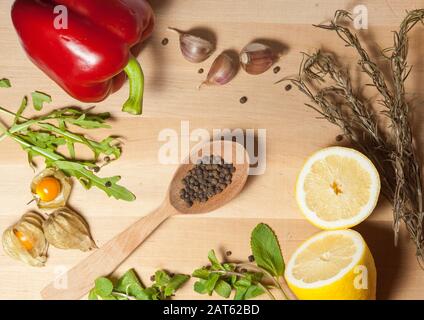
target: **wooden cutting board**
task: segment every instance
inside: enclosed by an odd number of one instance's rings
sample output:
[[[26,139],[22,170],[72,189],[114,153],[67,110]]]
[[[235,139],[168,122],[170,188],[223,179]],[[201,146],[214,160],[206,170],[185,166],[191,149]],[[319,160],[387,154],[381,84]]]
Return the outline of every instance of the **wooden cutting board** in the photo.
[[[316,119],[317,114],[303,105],[305,98],[294,89],[285,92],[284,85],[272,85],[277,79],[297,73],[302,51],[311,52],[317,48],[329,49],[337,53],[348,64],[355,65],[354,56],[334,34],[315,29],[310,25],[330,19],[336,9],[352,9],[352,2],[341,0],[312,1],[254,0],[184,0],[151,0],[158,20],[155,32],[139,57],[144,69],[147,82],[143,117],[132,117],[118,112],[127,94],[127,87],[97,106],[98,111],[111,111],[115,119],[112,130],[103,130],[99,135],[118,134],[125,140],[123,158],[104,170],[104,174],[122,174],[122,183],[136,194],[137,201],[129,203],[115,201],[96,190],[86,191],[76,183],[69,204],[88,219],[95,240],[99,246],[160,204],[176,165],[165,165],[158,162],[158,151],[164,143],[157,138],[164,129],[174,129],[180,138],[182,121],[189,121],[189,132],[201,128],[209,130],[224,128],[266,129],[266,173],[252,177],[241,195],[221,210],[202,216],[183,216],[170,219],[117,270],[117,275],[134,266],[146,284],[155,270],[162,268],[173,272],[190,273],[196,268],[207,263],[207,251],[214,248],[221,256],[227,249],[232,252],[231,260],[246,260],[250,253],[249,244],[250,232],[258,222],[270,223],[280,239],[286,260],[300,243],[318,230],[302,218],[294,199],[294,186],[296,175],[307,155],[320,148],[336,144],[337,129],[322,120]],[[186,62],[180,54],[176,35],[166,30],[169,25],[182,29],[205,28],[216,36],[219,52],[226,49],[239,50],[247,43],[258,38],[272,41],[287,49],[279,64],[281,71],[276,75],[271,70],[261,76],[250,76],[241,71],[228,86],[196,89],[206,75],[197,73],[199,68],[209,69],[212,58],[198,65]],[[417,263],[413,246],[403,229],[399,246],[393,247],[392,216],[390,205],[381,199],[379,206],[369,219],[357,228],[365,238],[375,258],[378,271],[378,298],[383,299],[423,299],[424,274]],[[16,111],[23,95],[38,90],[51,93],[54,103],[48,108],[81,104],[69,97],[41,72],[29,62],[19,44],[9,16],[12,0],[1,0],[0,7],[0,76],[9,78],[14,86],[10,89],[0,89],[0,105]],[[86,253],[50,248],[47,266],[36,270],[10,258],[0,249],[0,298],[38,299],[40,290],[60,272],[72,266],[85,257]],[[14,142],[6,140],[0,143],[0,232],[4,230],[33,206],[25,206],[30,198],[29,187],[33,174],[26,161],[26,155]],[[424,6],[424,1],[404,0],[361,1],[368,7],[370,30],[362,33],[371,47],[376,48],[375,41],[383,48],[391,45],[392,35],[407,10]],[[408,91],[417,103],[424,97],[421,86],[424,75],[423,47],[417,39],[422,38],[424,29],[413,31],[410,62],[415,67],[408,81]],[[191,283],[178,292],[179,299],[202,299],[207,298],[193,292]],[[419,135],[418,143],[423,144],[424,132],[421,124],[424,111],[417,108],[415,119]],[[238,103],[241,96],[248,96],[247,104]],[[167,47],[160,44],[165,37],[170,38]]]

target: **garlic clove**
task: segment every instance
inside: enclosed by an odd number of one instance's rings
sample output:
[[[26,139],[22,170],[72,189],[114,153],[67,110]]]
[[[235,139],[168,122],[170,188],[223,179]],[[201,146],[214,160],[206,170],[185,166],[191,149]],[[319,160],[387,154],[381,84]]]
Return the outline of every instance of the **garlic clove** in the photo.
[[[257,42],[253,42],[245,46],[241,51],[239,56],[240,60],[240,64],[245,71],[250,74],[255,75],[261,74],[268,70],[279,58],[279,56],[273,52],[273,50],[268,46]]]
[[[177,32],[179,35],[180,49],[184,58],[190,62],[195,63],[199,63],[205,61],[214,52],[215,48],[214,44],[207,40],[190,34],[189,33],[185,33],[175,28],[170,27],[167,29]]]
[[[199,89],[203,85],[222,85],[226,84],[232,80],[236,75],[238,70],[237,65],[234,61],[229,55],[225,53],[221,53],[215,60],[212,65],[208,73],[206,80],[199,85]]]
[[[63,207],[53,212],[43,224],[43,228],[45,236],[48,242],[55,247],[62,249],[78,249],[82,251],[88,251],[97,247],[91,236],[87,222],[78,214],[69,208]]]
[[[30,212],[22,216],[22,217],[19,221],[4,231],[2,238],[3,247],[6,254],[15,259],[20,260],[32,266],[39,267],[44,266],[47,259],[48,242],[47,242],[43,233],[42,225],[44,218],[37,213]]]

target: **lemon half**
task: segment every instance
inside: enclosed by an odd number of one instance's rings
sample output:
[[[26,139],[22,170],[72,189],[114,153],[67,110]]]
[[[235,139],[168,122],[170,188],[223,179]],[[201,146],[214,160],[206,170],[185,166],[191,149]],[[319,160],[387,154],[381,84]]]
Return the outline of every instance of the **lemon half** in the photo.
[[[374,260],[363,238],[358,232],[351,230],[336,230],[334,231],[324,231],[315,235],[303,243],[295,252],[286,266],[285,277],[289,286],[299,299],[309,299],[325,300],[329,299],[342,300],[371,300],[376,298],[376,270]]]
[[[311,156],[304,165],[298,177],[296,185],[296,198],[301,211],[310,222],[319,228],[328,230],[349,228],[358,224],[367,218],[373,211],[377,203],[380,191],[380,180],[378,172],[372,162],[363,154],[353,149],[341,147],[330,147],[319,151]]]

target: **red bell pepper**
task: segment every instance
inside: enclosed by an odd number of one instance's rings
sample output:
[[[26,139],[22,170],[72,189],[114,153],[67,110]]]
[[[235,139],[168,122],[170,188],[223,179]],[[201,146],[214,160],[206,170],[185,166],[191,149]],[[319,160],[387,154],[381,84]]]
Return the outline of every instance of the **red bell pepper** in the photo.
[[[125,74],[129,77],[130,96],[124,105],[123,110],[132,114],[141,114],[144,85],[144,78],[142,70],[137,60],[131,53],[131,48],[142,42],[151,34],[154,23],[153,11],[148,3],[144,0],[15,0],[12,10],[12,19],[23,46],[28,55],[36,65],[73,97],[84,102],[98,102],[103,100],[111,93],[119,89],[125,79]],[[67,10],[67,28],[56,28],[65,24],[58,24],[59,12],[53,9],[59,5],[64,5]]]

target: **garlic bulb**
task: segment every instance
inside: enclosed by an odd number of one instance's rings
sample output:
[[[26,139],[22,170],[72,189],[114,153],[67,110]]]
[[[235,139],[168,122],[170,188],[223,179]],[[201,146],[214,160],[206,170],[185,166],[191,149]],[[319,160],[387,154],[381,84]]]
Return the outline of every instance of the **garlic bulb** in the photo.
[[[204,61],[215,51],[215,46],[211,42],[207,40],[181,31],[175,28],[170,27],[167,29],[177,32],[179,35],[180,49],[185,59],[193,63],[199,63]]]
[[[199,89],[203,84],[210,85],[223,85],[229,82],[234,78],[237,73],[238,68],[236,64],[233,60],[229,55],[225,53],[221,53],[215,60],[212,65],[207,76],[206,80],[199,85]]]
[[[250,74],[255,75],[261,74],[268,70],[274,63],[278,60],[279,56],[273,52],[273,50],[268,46],[258,42],[254,42],[247,45],[241,51],[239,56],[241,65],[246,72]]]
[[[47,259],[48,244],[43,233],[42,225],[44,218],[37,213],[30,212],[22,216],[22,217],[17,223],[5,230],[2,238],[2,242],[5,253],[11,257],[22,261],[32,266],[39,267],[44,266]]]
[[[43,228],[45,236],[48,242],[55,247],[62,249],[78,249],[82,251],[88,251],[97,247],[91,236],[87,222],[78,214],[70,209],[65,207],[62,207],[53,212],[43,224]]]

